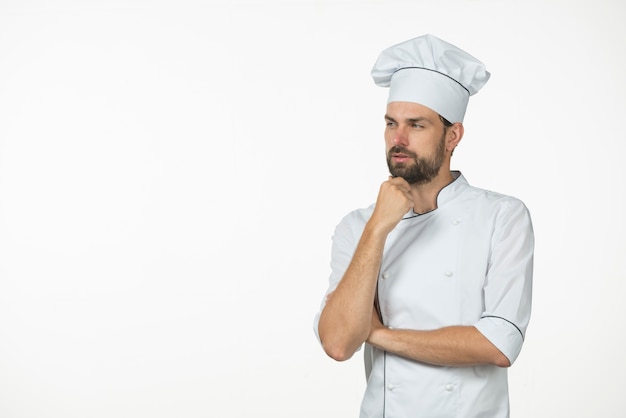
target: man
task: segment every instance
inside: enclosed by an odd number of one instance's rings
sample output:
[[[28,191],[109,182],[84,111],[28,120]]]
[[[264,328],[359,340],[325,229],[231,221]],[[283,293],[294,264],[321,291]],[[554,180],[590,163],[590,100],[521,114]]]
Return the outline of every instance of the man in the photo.
[[[470,186],[461,173],[450,171],[451,156],[464,135],[463,120],[469,97],[486,83],[490,75],[481,62],[458,48],[431,35],[425,35],[388,48],[382,52],[371,73],[376,84],[390,88],[386,114],[385,140],[390,178],[382,183],[375,205],[348,214],[337,227],[333,239],[330,284],[313,326],[325,351],[333,360],[347,360],[365,343],[367,387],[361,407],[361,417],[483,417],[496,418],[509,416],[507,369],[519,355],[530,316],[534,238],[529,213],[522,202],[514,198]]]

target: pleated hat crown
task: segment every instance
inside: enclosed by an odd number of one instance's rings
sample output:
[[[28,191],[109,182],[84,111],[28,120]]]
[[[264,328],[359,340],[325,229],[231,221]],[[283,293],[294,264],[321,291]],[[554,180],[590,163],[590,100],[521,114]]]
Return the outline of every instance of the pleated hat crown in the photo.
[[[418,103],[432,109],[452,123],[463,121],[470,96],[478,92],[486,83],[490,76],[483,63],[461,49],[430,34],[427,34],[387,48],[379,56],[371,72],[376,85],[389,88],[388,102],[401,101]]]

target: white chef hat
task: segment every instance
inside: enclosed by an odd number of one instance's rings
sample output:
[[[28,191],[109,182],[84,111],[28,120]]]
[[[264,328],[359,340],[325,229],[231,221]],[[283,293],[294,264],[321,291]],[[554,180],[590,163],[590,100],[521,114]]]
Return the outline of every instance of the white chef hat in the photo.
[[[486,71],[484,64],[464,51],[430,34],[427,34],[384,49],[370,72],[377,86],[390,87],[388,102],[401,101],[418,103],[432,109],[452,123],[463,121],[469,97],[479,91],[489,79],[490,73]]]

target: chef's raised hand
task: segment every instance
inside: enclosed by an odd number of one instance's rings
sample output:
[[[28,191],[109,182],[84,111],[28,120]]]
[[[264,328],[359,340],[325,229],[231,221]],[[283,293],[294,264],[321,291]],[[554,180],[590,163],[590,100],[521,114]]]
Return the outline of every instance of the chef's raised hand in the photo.
[[[389,179],[381,184],[374,211],[369,222],[381,232],[388,233],[395,227],[406,213],[414,206],[414,202],[410,192],[410,186],[408,182],[400,177],[389,177]]]

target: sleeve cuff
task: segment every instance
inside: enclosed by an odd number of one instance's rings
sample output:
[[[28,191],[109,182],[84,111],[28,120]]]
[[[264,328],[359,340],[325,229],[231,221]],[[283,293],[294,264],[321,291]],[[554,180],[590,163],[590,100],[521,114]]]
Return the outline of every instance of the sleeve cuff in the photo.
[[[518,327],[512,323],[500,317],[483,317],[474,325],[478,330],[508,358],[512,365],[517,358],[522,348],[524,339],[522,334]]]

